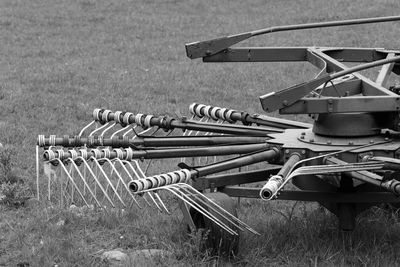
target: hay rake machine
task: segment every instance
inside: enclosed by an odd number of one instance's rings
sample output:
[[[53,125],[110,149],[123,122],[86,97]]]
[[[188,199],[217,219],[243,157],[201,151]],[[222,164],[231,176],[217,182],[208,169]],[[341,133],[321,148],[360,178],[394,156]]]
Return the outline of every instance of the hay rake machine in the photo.
[[[189,106],[191,117],[172,117],[99,109],[93,110],[93,121],[74,136],[38,136],[37,153],[43,147],[44,170],[48,177],[45,197],[62,205],[94,205],[100,208],[153,205],[161,211],[170,212],[163,198],[166,191],[179,199],[185,220],[192,229],[205,228],[209,231],[208,244],[216,251],[226,253],[237,252],[239,232],[245,230],[258,234],[255,230],[237,218],[233,197],[255,198],[265,200],[292,200],[317,202],[338,217],[339,227],[344,230],[352,230],[355,226],[355,218],[361,212],[380,203],[400,204],[400,86],[389,83],[391,74],[400,75],[400,51],[377,48],[299,47],[230,47],[235,44],[251,37],[272,32],[379,22],[398,21],[400,16],[292,25],[269,28],[186,45],[187,56],[192,59],[201,58],[206,62],[309,62],[320,70],[313,80],[259,97],[265,112],[277,111],[281,114],[307,114],[314,120],[311,124],[196,103]],[[160,171],[165,165],[150,162],[175,158],[179,163],[175,170]],[[381,69],[373,81],[359,72],[376,67]],[[39,157],[37,163],[39,179]]]

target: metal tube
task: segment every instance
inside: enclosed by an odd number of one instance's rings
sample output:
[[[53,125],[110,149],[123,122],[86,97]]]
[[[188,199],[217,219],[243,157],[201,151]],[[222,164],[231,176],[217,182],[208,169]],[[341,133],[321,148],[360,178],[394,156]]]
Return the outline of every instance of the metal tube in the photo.
[[[279,156],[279,150],[274,148],[269,150],[258,152],[252,154],[239,157],[221,162],[216,163],[206,166],[195,168],[198,174],[197,176],[199,177],[224,171],[252,164],[264,161],[271,161]]]
[[[372,184],[379,187],[381,186],[381,180],[384,178],[374,173],[367,171],[355,171],[353,172],[346,172],[347,175],[355,179]],[[324,163],[327,164],[347,164],[347,162],[346,162],[334,157],[328,157],[324,158]]]
[[[70,158],[74,159],[79,156],[85,156],[86,160],[87,160],[98,155],[97,159],[106,158],[112,159],[117,158],[122,160],[127,159],[130,157],[136,159],[147,159],[172,158],[206,156],[230,155],[235,154],[245,154],[269,148],[271,146],[266,143],[261,143],[259,144],[237,145],[231,145],[210,147],[190,148],[162,149],[146,150],[119,149],[110,150],[106,151],[97,149],[90,150],[85,153],[82,153],[82,149],[76,150],[64,151],[61,153],[57,150],[46,150],[43,154],[44,160],[51,161],[57,158],[63,160]],[[116,151],[121,150],[120,153]]]
[[[356,171],[352,172],[345,172],[351,177],[367,183],[372,184],[376,186],[384,189],[395,194],[400,194],[400,182],[394,179],[391,180],[383,181],[383,177],[380,176],[374,173],[367,171]],[[325,158],[325,162],[329,164],[346,164],[348,163],[333,157]],[[383,159],[386,157],[376,157],[379,158]]]
[[[249,136],[231,136],[209,135],[207,136],[187,136],[183,137],[179,136],[157,137],[149,136],[138,136],[134,139],[124,138],[118,137],[110,138],[88,137],[72,136],[50,138],[42,136],[38,138],[38,142],[42,147],[51,146],[76,147],[82,147],[80,146],[91,147],[106,146],[120,148],[136,147],[140,146],[149,147],[162,147],[185,146],[201,146],[212,145],[235,144],[237,145],[244,144],[264,143],[267,137]]]
[[[396,170],[400,170],[400,159],[391,158],[387,157],[378,156],[368,157],[368,156],[362,161],[374,161],[372,160],[380,161],[385,163],[384,167],[385,169]]]
[[[269,133],[276,133],[283,132],[283,129],[255,127],[238,125],[231,125],[202,122],[188,120],[184,118],[180,119],[173,118],[166,116],[154,117],[156,116],[145,114],[132,114],[128,116],[121,123],[121,114],[127,113],[129,112],[118,112],[120,111],[113,112],[109,110],[100,110],[96,109],[94,119],[102,123],[114,121],[123,125],[135,124],[146,128],[156,126],[160,128],[168,130],[176,128],[188,130],[229,134],[248,136],[265,136]]]
[[[293,153],[288,159],[278,173],[278,174],[271,176],[270,178],[260,191],[260,197],[265,200],[270,198],[278,189],[283,183],[285,178],[289,173],[292,170],[293,166],[301,160],[301,156],[297,153]]]
[[[341,26],[354,25],[373,23],[387,22],[392,21],[396,21],[400,20],[400,16],[388,16],[386,17],[381,17],[369,18],[357,19],[345,20],[325,22],[310,23],[302,24],[291,25],[281,26],[277,26],[269,28],[257,30],[251,32],[252,36],[255,36],[263,34],[282,31],[297,30],[316,28],[331,27]]]
[[[240,121],[245,125],[249,124],[264,125],[262,126],[276,127],[281,129],[294,128],[311,128],[311,124],[271,117],[265,116],[261,116],[257,114],[251,115],[246,112],[212,106],[208,105],[194,103],[190,105],[189,109],[192,114],[201,117],[205,117],[222,120],[230,122],[235,122]]]

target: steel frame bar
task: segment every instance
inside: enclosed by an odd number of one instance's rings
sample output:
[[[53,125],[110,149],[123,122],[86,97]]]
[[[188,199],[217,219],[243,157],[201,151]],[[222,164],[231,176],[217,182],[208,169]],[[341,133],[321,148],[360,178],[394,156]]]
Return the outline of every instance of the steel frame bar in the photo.
[[[320,48],[312,47],[292,47],[282,48],[272,47],[268,48],[248,47],[243,48],[230,48],[214,55],[204,57],[203,62],[282,62],[289,61],[293,62],[300,61],[309,62],[322,70],[318,76],[326,72],[343,71],[351,69],[341,62],[371,62],[399,55],[400,51],[385,50],[381,48],[336,48],[324,47]],[[383,66],[380,76],[375,82],[358,73],[353,73],[355,82],[351,86],[351,96],[344,97],[341,95],[335,97],[331,94],[327,97],[321,96],[317,98],[303,97],[299,91],[293,91],[294,95],[298,94],[298,100],[289,106],[280,108],[280,114],[310,114],[344,112],[375,112],[398,111],[400,108],[400,100],[399,96],[382,86],[393,68],[400,65],[399,63],[392,63]],[[361,96],[353,96],[357,93],[361,93]]]
[[[256,182],[265,181],[272,175],[276,174],[282,167],[279,165],[270,165],[266,168],[261,170],[242,172],[237,173],[216,175],[203,177],[195,178],[192,185],[198,190],[203,190],[211,188],[215,188],[222,187],[230,185],[244,184]]]
[[[331,192],[327,192],[304,190],[299,191],[293,190],[282,190],[279,194],[279,198],[276,200],[289,200],[318,202],[341,203],[396,203],[400,202],[400,198],[394,194],[389,192],[357,192],[351,193]],[[232,197],[260,198],[259,192],[259,188],[236,186],[226,186],[219,191],[223,192]]]
[[[129,148],[124,150],[120,149],[95,149],[88,150],[84,149],[64,151],[60,154],[61,151],[55,150],[46,150],[43,155],[43,158],[50,161],[56,158],[63,160],[71,158],[74,159],[79,156],[83,156],[82,150],[86,152],[85,160],[89,160],[93,157],[96,157],[95,150],[98,150],[99,159],[106,158],[112,159],[117,158],[124,159],[128,158],[135,159],[149,159],[172,158],[192,157],[201,156],[217,156],[222,155],[243,154],[255,152],[261,150],[267,149],[271,146],[265,142],[263,143],[254,144],[234,145],[215,146],[205,147],[183,148],[171,148],[142,150],[134,150]]]
[[[75,136],[73,137],[54,137],[54,144],[50,144],[50,138],[44,137],[42,146],[46,147],[47,146],[80,147],[84,146],[87,147],[94,147],[105,146],[121,148],[134,147],[166,147],[189,146],[223,145],[230,144],[252,144],[265,142],[266,137],[248,136],[206,135],[208,136],[167,136],[163,137],[147,136],[138,136],[135,138],[120,138],[118,135],[113,138],[103,138],[95,137],[97,138]]]
[[[292,25],[279,26],[271,27],[253,31],[238,34],[210,40],[201,42],[195,42],[186,44],[186,52],[188,57],[192,59],[202,57],[210,56],[226,49],[237,43],[238,43],[251,37],[274,32],[287,31],[300,30],[305,29],[318,28],[340,26],[359,24],[372,23],[395,21],[400,20],[400,16],[392,16],[388,17],[384,17],[372,18],[335,21],[312,23]]]

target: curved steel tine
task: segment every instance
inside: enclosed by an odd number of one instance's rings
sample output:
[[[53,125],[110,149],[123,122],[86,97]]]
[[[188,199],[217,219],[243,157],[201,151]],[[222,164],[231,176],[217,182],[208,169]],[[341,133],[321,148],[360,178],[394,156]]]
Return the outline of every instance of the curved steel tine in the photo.
[[[69,166],[69,168],[68,172],[71,176],[72,177],[73,177],[73,173],[72,170],[73,172],[72,166]],[[74,195],[75,191],[73,190],[72,189],[70,195],[72,202],[74,199]],[[67,170],[67,167],[68,166],[64,165],[66,168]],[[75,186],[78,187],[78,185]],[[82,195],[83,197],[83,194]]]
[[[139,172],[141,173],[142,177],[143,178],[140,178],[140,177],[137,172],[136,172],[131,164],[131,162],[126,161],[130,164],[129,165],[134,173],[135,173],[138,178],[139,179],[145,178],[146,176],[141,169],[137,161],[136,160],[132,160],[136,165]],[[162,211],[161,207],[158,204],[155,200],[151,193],[149,191],[147,195],[151,198],[151,199],[159,210]],[[149,203],[148,203],[149,205],[151,204]]]
[[[189,198],[184,194],[183,195],[180,191],[176,192],[173,187],[167,186],[165,186],[161,188],[167,190],[192,207],[212,221],[223,229],[227,231],[229,233],[233,235],[238,235],[238,233],[236,232],[224,223],[219,219],[217,218],[203,207],[197,203],[193,200]]]
[[[171,189],[175,190],[185,196],[186,200],[196,204],[197,205],[201,207],[210,214],[212,214],[214,218],[216,218],[221,222],[224,220],[231,224],[240,231],[244,231],[244,227],[243,229],[240,224],[236,223],[232,220],[220,212],[215,208],[209,205],[207,202],[200,198],[196,198],[196,200],[195,200],[190,197],[193,197],[191,193],[189,192],[183,192],[182,188],[181,188],[175,184],[175,185],[170,186]],[[207,210],[207,209],[203,207],[203,205],[212,210],[213,211]],[[217,215],[223,218],[217,218],[216,215]],[[219,209],[223,209],[220,206]]]
[[[202,117],[199,121],[200,122],[207,122],[208,119],[206,117]],[[193,135],[198,136],[200,133],[200,131],[195,131],[197,132]]]
[[[126,160],[122,160],[122,162],[127,164],[130,168],[131,170],[137,178],[137,179],[141,179],[141,178],[129,161]],[[151,205],[147,199],[146,196],[148,194],[143,194],[143,197],[142,197],[149,206],[151,206]],[[131,179],[132,182],[134,180],[132,176],[130,175],[129,176]]]
[[[381,169],[384,165],[383,163],[375,162],[377,163],[364,162],[362,163],[351,163],[347,164],[327,165],[307,166],[301,167],[293,171],[288,177],[289,180],[293,177],[301,175],[314,174],[322,174],[342,172],[362,171],[365,170],[374,170]]]
[[[129,125],[124,127],[123,128],[116,131],[110,136],[111,139],[117,134],[124,131],[131,128],[130,127]]]
[[[90,166],[87,162],[82,156],[78,156],[77,159],[81,159],[86,168],[94,179],[102,192],[103,192],[104,195],[110,203],[112,207],[115,207],[115,205],[111,199],[108,195],[106,191],[97,178],[97,177],[94,173]]]
[[[135,163],[136,167],[140,173],[142,177],[140,178],[146,178],[146,175],[142,170],[137,160],[132,160],[131,162]]]
[[[193,130],[189,130],[191,131],[186,131],[184,132],[184,136],[188,136],[192,135]],[[198,116],[195,115],[194,114],[191,118],[191,120],[193,120]],[[199,120],[200,122],[202,118],[200,118]]]
[[[68,158],[67,160],[71,162],[72,165],[75,169],[78,174],[82,180],[85,186],[88,190],[90,194],[91,194],[93,198],[96,202],[99,207],[101,207],[101,205],[100,203],[93,192],[92,191],[84,178],[84,177],[80,171],[78,167],[72,158]]]
[[[123,179],[121,175],[115,167],[115,166],[110,159],[106,158],[105,159],[110,165],[112,169],[116,174],[118,178],[130,195],[139,207],[140,207],[138,203],[134,197],[133,196],[131,192],[126,184]],[[120,160],[119,158],[115,158],[117,159],[113,159],[116,160]]]
[[[103,131],[100,135],[100,136],[104,136],[106,132],[110,130],[112,128],[117,124],[116,122],[112,122],[111,125],[104,130]]]
[[[156,197],[163,208],[167,214],[171,214],[170,212],[167,208],[165,204],[157,192],[153,192]],[[146,176],[144,172],[141,169],[137,161],[135,161],[137,167],[143,176],[144,179]],[[146,173],[149,166],[150,166],[151,160],[149,160],[149,162],[146,168]],[[157,127],[156,131],[151,134],[154,134],[161,128]],[[150,196],[155,203],[155,200],[152,196],[150,192],[149,194]],[[155,205],[158,207],[160,207],[157,204]],[[159,208],[160,211],[163,211],[161,210],[163,209]]]
[[[162,213],[162,209],[158,204],[151,193],[152,192],[148,192],[148,195],[155,205],[156,205],[157,209],[161,211]]]
[[[194,196],[197,198],[202,198],[206,199],[207,202],[212,204],[215,207],[225,214],[230,217],[239,224],[245,228],[249,231],[253,233],[253,234],[260,235],[259,233],[252,228],[247,224],[239,219],[235,216],[230,213],[224,209],[219,205],[216,203],[211,199],[207,197],[203,194],[197,190],[193,187],[188,184],[184,183],[179,183],[174,185],[180,185],[182,189],[182,187],[186,187],[188,190],[192,190],[194,192]]]
[[[64,164],[60,159],[57,158],[51,161],[58,161],[59,165],[61,166],[65,173],[68,177],[72,184],[75,188],[82,199],[85,202],[86,206],[89,206],[86,200],[76,184],[74,180],[70,174],[69,173]]]
[[[142,178],[146,178],[146,175],[141,168],[139,164],[136,160],[131,161],[134,162],[139,172],[141,173],[142,177]],[[151,162],[151,161],[150,159],[149,163],[146,168],[146,173],[147,171],[147,170]],[[149,195],[152,199],[154,202],[154,198],[152,196],[150,192],[149,191]]]
[[[36,186],[37,194],[37,198],[38,202],[40,200],[39,181],[40,172],[39,171],[40,162],[39,157],[39,147],[40,146],[36,145]]]
[[[161,205],[164,209],[166,213],[170,215],[171,213],[167,208],[165,204],[157,192],[155,192],[157,191],[153,192],[156,197],[160,203]]]
[[[122,135],[124,137],[129,133],[133,131],[134,128],[136,128],[136,126],[132,127],[130,127],[130,129]],[[127,127],[130,126],[129,124]]]
[[[155,130],[149,135],[151,136],[155,135],[160,129],[160,127],[159,126],[155,126],[150,128],[150,129]],[[143,133],[138,133],[141,134]]]
[[[238,227],[241,226],[253,232],[253,229],[245,223],[240,220],[235,216],[227,211],[219,205],[188,184],[184,183],[183,183],[174,184],[181,189],[184,189],[190,194],[198,200],[204,203],[205,204],[220,215],[228,220],[235,225],[237,225],[235,223],[231,221],[222,214],[221,213],[221,212],[225,214],[231,218],[238,223]],[[213,206],[211,206],[207,204],[211,204]],[[214,206],[215,208],[211,207]],[[258,234],[257,232],[254,233]],[[220,212],[217,211],[219,210]]]
[[[95,133],[109,126],[109,124],[115,123],[113,122],[108,122],[98,128],[93,130],[88,136],[91,136]]]
[[[210,123],[212,121],[211,123],[212,123],[216,123],[210,118],[208,116],[205,122]],[[211,134],[211,132],[205,132],[204,135],[206,136]]]
[[[145,134],[145,133],[149,132],[154,129],[154,127],[150,127],[146,129],[145,129],[142,131],[138,133],[137,134],[134,138],[139,135]]]
[[[178,183],[180,184],[175,184],[171,185],[171,188],[173,188],[185,195],[185,196],[189,198],[192,197],[194,198],[202,204],[208,207],[209,208],[218,215],[232,224],[240,230],[242,231],[245,229],[241,227],[241,223],[236,221],[239,220],[234,216],[228,212],[224,210],[221,206],[217,205],[218,204],[212,206],[208,203],[215,204],[211,202],[210,203],[209,198],[208,198],[203,195],[199,195],[195,193],[193,193],[186,189],[183,183]],[[223,213],[227,213],[231,216],[228,216],[235,219],[233,220],[232,220],[223,214]],[[201,196],[205,198],[203,200]],[[197,203],[199,202],[194,201]]]
[[[115,161],[120,164],[120,165],[123,169],[127,175],[130,179],[131,181],[134,180],[133,178],[125,166],[124,162],[120,159],[119,158],[115,158],[110,161]],[[134,197],[133,194],[132,194],[130,189],[126,186],[127,189],[129,193],[132,197],[139,208],[143,208],[142,207]],[[125,185],[127,184],[124,181]]]
[[[132,138],[132,140],[136,138],[138,136],[138,132],[136,130],[138,127],[138,125],[135,126],[130,129],[133,131],[134,135]]]
[[[94,120],[92,121],[85,126],[83,127],[78,135],[80,137],[81,137],[85,130],[91,126],[93,124],[97,122]]]
[[[93,157],[89,158],[93,160],[100,171],[106,179],[109,185],[112,189],[114,193],[117,197],[124,207],[126,207],[126,205],[120,196],[105,172],[102,168],[100,164],[96,158],[92,156]],[[108,158],[103,158],[99,160],[105,160]]]

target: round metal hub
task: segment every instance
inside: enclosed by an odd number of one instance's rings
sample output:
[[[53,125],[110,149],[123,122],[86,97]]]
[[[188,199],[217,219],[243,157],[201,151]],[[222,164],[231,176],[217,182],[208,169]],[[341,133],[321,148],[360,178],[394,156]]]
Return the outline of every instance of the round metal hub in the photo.
[[[390,128],[390,123],[392,117],[386,113],[327,113],[325,114],[319,114],[317,119],[314,123],[313,132],[318,135],[328,136],[333,137],[355,137],[372,136],[380,133],[381,128]]]
[[[313,132],[309,130],[304,130],[306,131],[302,131],[298,137],[298,140],[305,143],[309,143],[317,145],[340,146],[357,146],[362,145],[371,144],[382,141],[382,136],[358,137],[342,137],[328,136],[318,135]]]

